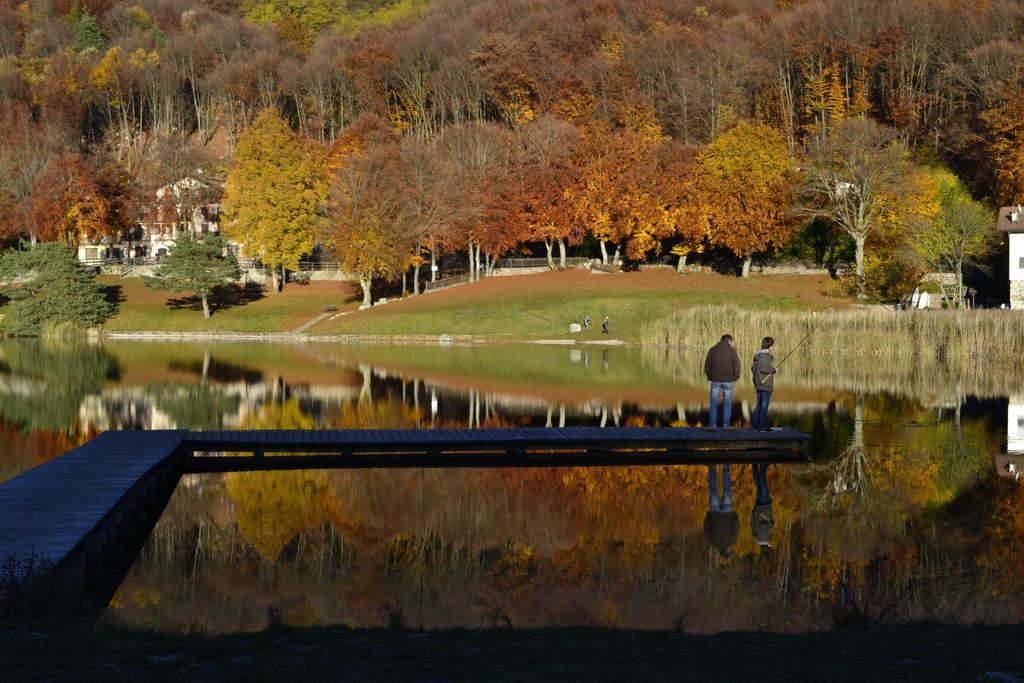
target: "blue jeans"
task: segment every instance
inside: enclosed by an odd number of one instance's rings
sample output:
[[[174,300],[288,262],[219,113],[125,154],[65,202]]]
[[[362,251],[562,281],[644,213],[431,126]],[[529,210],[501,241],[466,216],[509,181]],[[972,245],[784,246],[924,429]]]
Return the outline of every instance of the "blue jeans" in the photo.
[[[723,465],[723,489],[721,498],[719,497],[717,481],[717,466],[711,465],[708,469],[709,493],[709,507],[712,512],[732,512],[730,465]]]
[[[767,473],[768,465],[763,463],[755,463],[752,467],[752,472],[756,491],[755,504],[758,505],[770,504],[772,502],[767,477]]]
[[[755,429],[764,429],[768,427],[768,410],[772,395],[772,391],[761,390],[757,390],[757,404],[752,419],[752,427]]]
[[[723,397],[722,428],[731,426],[732,401],[734,382],[711,382],[710,387],[710,414],[708,426],[713,427],[718,426],[718,403],[720,393]]]

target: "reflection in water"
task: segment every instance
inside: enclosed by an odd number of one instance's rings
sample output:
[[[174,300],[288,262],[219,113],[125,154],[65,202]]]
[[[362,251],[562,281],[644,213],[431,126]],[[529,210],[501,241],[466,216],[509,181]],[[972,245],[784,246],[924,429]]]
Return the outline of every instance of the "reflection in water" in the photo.
[[[704,520],[704,531],[709,543],[713,547],[724,557],[730,557],[731,549],[737,540],[739,528],[739,520],[738,515],[733,508],[730,469],[730,465],[726,464],[722,468],[722,491],[720,497],[718,488],[716,472],[719,467],[714,465],[708,467],[709,508]]]
[[[214,633],[263,628],[271,611],[292,624],[335,623],[377,626],[398,614],[412,626],[597,624],[690,630],[822,628],[847,621],[919,618],[964,622],[1000,622],[1024,619],[1023,486],[1007,473],[1020,456],[1019,400],[1004,398],[1024,387],[1018,368],[953,377],[941,368],[913,372],[850,361],[844,368],[796,356],[773,397],[774,419],[815,436],[809,465],[481,470],[296,471],[187,476],[108,612],[120,621],[172,630],[200,627]],[[370,428],[704,424],[708,417],[700,358],[617,348],[471,348],[144,344],[110,343],[101,347],[0,343],[0,481],[108,428]],[[753,388],[739,384],[735,413],[748,422],[754,398]]]
[[[772,531],[775,525],[770,489],[767,474],[770,465],[766,463],[756,463],[751,466],[755,487],[755,498],[751,516],[751,527],[753,538],[761,551],[771,550],[771,539]]]
[[[60,343],[44,343],[26,340],[13,340],[3,343],[0,370],[0,418],[6,423],[29,432],[43,430],[62,432],[74,430],[78,424],[79,412],[86,398],[99,392],[105,383],[118,378],[118,368],[113,359],[100,348],[84,345]]]

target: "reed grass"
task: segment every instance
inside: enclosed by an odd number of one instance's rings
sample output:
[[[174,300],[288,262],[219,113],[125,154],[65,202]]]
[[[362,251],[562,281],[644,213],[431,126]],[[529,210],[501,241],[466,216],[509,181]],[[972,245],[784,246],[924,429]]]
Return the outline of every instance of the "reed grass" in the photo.
[[[837,353],[808,354],[802,347],[781,366],[776,386],[790,390],[799,389],[811,392],[829,391],[852,394],[883,394],[915,400],[927,405],[954,405],[967,396],[982,398],[1002,398],[1024,394],[1024,363],[970,363],[955,359],[938,359],[933,355],[872,357]],[[641,351],[643,362],[650,372],[657,372],[682,385],[703,386],[706,381],[703,370],[704,350],[646,346]],[[754,351],[740,348],[742,371],[738,391],[750,386],[749,364]],[[778,362],[789,349],[784,346],[775,355]]]
[[[643,342],[648,345],[675,348],[706,348],[717,342],[724,333],[732,334],[741,350],[757,350],[763,335],[776,338],[776,356],[784,355],[813,330],[799,350],[803,355],[846,356],[904,362],[910,358],[934,359],[958,368],[973,364],[992,365],[1019,362],[1024,356],[1024,317],[1017,312],[993,310],[977,311],[931,311],[897,312],[859,309],[836,311],[784,311],[747,309],[731,306],[703,306],[675,311],[671,316],[650,323],[644,327]]]

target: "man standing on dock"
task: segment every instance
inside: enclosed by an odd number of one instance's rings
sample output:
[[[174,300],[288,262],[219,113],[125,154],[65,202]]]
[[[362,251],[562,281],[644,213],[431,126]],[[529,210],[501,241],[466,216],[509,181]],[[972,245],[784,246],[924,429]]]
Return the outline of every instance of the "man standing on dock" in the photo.
[[[774,376],[777,371],[774,364],[774,359],[770,352],[770,348],[774,345],[774,338],[767,336],[762,339],[761,349],[755,353],[751,369],[753,383],[757,393],[757,405],[752,418],[752,429],[759,431],[769,431],[768,416],[768,410],[774,387]]]
[[[712,430],[718,429],[718,404],[720,394],[722,398],[722,418],[721,425],[724,430],[732,430],[731,421],[733,388],[740,375],[740,362],[735,347],[733,337],[729,334],[725,334],[718,343],[709,350],[704,363],[705,373],[710,383],[710,415],[707,429]]]

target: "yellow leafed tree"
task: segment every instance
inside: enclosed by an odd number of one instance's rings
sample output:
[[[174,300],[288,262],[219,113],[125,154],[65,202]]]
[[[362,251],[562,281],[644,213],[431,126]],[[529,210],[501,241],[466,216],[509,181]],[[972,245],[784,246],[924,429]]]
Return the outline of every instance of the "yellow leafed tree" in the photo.
[[[711,244],[725,247],[743,260],[742,275],[748,277],[753,254],[784,245],[791,238],[795,225],[787,210],[791,207],[796,168],[780,133],[765,125],[741,122],[714,140],[699,156],[694,173],[692,207],[695,218],[704,228]]]
[[[326,196],[326,184],[321,172],[321,156],[313,146],[297,136],[275,110],[267,109],[259,114],[253,124],[239,140],[234,163],[226,180],[223,207],[226,218],[225,233],[228,238],[241,244],[245,255],[258,258],[271,269],[273,290],[277,292],[286,269],[297,270],[300,257],[313,249],[315,230],[319,223]]]

